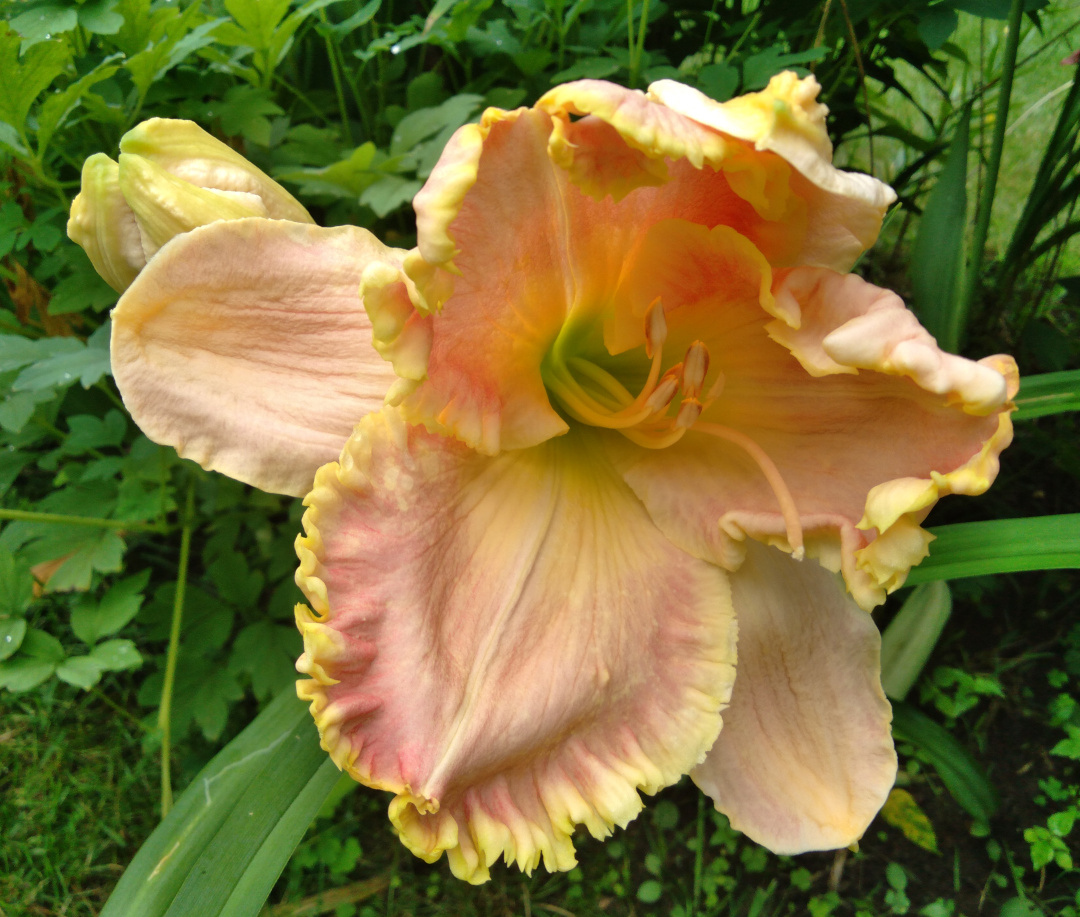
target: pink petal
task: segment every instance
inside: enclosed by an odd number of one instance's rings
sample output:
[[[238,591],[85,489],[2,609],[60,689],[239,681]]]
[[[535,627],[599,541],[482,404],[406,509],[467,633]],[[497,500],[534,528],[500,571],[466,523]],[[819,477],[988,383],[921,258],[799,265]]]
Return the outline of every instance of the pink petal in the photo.
[[[732,578],[732,592],[739,624],[738,677],[720,738],[692,777],[738,830],[777,853],[790,854],[849,846],[861,837],[893,786],[897,764],[890,731],[891,710],[880,685],[880,634],[869,616],[846,597],[836,577],[812,562],[799,563],[773,549],[755,545],[748,550],[745,563]]]
[[[371,347],[371,327],[357,293],[363,268],[377,260],[399,265],[403,252],[387,248],[364,230],[348,227],[330,229],[264,218],[214,222],[171,240],[135,280],[113,311],[112,360],[115,378],[135,421],[156,442],[175,446],[182,456],[267,491],[301,495],[309,490],[317,467],[336,457],[355,423],[368,412],[380,408],[395,373]]]
[[[596,433],[580,429],[531,449],[484,457],[455,442],[406,425],[393,410],[366,417],[336,463],[321,469],[308,503],[298,579],[314,610],[297,606],[306,649],[297,666],[312,677],[298,685],[300,696],[310,701],[326,750],[360,782],[397,793],[389,813],[406,847],[431,862],[447,851],[454,874],[477,883],[500,856],[530,871],[543,859],[549,869],[569,869],[575,862],[571,836],[577,823],[599,838],[633,818],[642,806],[637,791],[656,792],[700,762],[715,739],[733,678],[733,621],[725,573],[676,549],[657,531],[638,502],[605,461]]]
[[[725,378],[720,395],[679,443],[659,452],[627,451],[622,460],[626,478],[663,531],[686,551],[736,570],[747,536],[792,550],[790,519],[784,519],[782,496],[768,481],[763,464],[732,439],[750,441],[767,457],[784,483],[802,527],[807,551],[843,574],[860,605],[870,608],[903,583],[907,570],[925,556],[928,538],[918,526],[938,497],[950,493],[982,493],[997,475],[997,458],[1011,437],[1008,400],[1015,391],[1015,368],[1006,357],[976,363],[941,352],[897,297],[856,277],[813,268],[785,272],[755,304],[748,274],[740,296],[732,295],[732,283],[711,282],[717,271],[736,278],[731,243],[722,235],[672,221],[655,227],[627,272],[627,286],[639,304],[660,295],[670,319],[672,342],[693,332],[710,348],[712,372]],[[710,435],[708,426],[732,432],[733,436]]]
[[[426,379],[402,404],[407,417],[492,454],[502,449],[530,446],[566,431],[566,424],[549,404],[540,375],[540,361],[562,325],[572,294],[572,279],[568,270],[560,182],[545,153],[550,120],[542,112],[490,113],[480,125],[469,125],[456,134],[416,201],[419,251],[427,261],[412,261],[425,276],[412,272],[420,297],[437,300],[439,311],[433,318]],[[453,272],[452,293],[445,301],[431,292],[431,282],[448,283],[448,276],[432,276],[430,267],[444,265]]]

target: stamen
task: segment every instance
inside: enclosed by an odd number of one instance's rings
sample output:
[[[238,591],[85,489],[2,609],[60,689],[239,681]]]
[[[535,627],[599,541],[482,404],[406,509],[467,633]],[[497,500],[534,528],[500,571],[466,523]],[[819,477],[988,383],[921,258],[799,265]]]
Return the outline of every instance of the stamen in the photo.
[[[665,410],[673,399],[679,388],[683,365],[680,363],[668,370],[654,389],[652,393],[646,401],[646,406],[653,413]]]
[[[728,441],[741,448],[755,461],[777,498],[785,524],[787,538],[792,549],[793,558],[800,560],[805,556],[802,525],[792,496],[777,467],[760,446],[750,437],[736,430],[716,423],[705,422],[694,425],[693,430]]]
[[[655,348],[661,347],[666,339],[667,329],[665,313],[659,296],[652,301],[645,314],[645,346],[647,358],[653,359]]]
[[[710,361],[709,352],[705,344],[700,341],[694,341],[687,350],[684,360],[683,383],[684,398],[696,399],[700,396],[708,370]]]
[[[702,403],[697,398],[684,398],[681,403],[679,411],[674,422],[677,428],[687,428],[691,427],[698,421],[703,409]]]

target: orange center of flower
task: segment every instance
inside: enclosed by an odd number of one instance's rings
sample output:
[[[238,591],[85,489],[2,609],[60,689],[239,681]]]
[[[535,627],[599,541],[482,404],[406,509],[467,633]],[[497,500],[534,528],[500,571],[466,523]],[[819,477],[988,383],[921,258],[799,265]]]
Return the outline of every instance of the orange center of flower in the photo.
[[[744,451],[757,465],[776,496],[784,520],[787,538],[797,559],[804,557],[803,532],[795,502],[775,463],[751,437],[730,427],[701,419],[703,412],[721,396],[726,378],[719,370],[706,390],[705,386],[710,368],[710,352],[703,342],[695,340],[687,349],[682,361],[662,372],[667,328],[662,304],[657,297],[645,313],[645,352],[651,363],[645,382],[636,396],[617,377],[589,359],[564,353],[558,340],[544,361],[543,375],[547,389],[559,406],[574,420],[592,426],[616,430],[635,444],[650,449],[664,449],[676,443],[690,430],[727,441]]]

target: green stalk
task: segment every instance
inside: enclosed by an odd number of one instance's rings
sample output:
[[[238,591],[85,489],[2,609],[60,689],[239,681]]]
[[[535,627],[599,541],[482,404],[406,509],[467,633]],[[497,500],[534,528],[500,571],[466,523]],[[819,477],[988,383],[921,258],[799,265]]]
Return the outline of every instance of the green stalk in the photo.
[[[693,883],[691,917],[698,917],[702,887],[704,850],[705,842],[705,793],[699,793],[698,797],[696,833],[696,848],[694,854],[694,862]]]
[[[164,521],[149,522],[48,513],[10,509],[0,509],[0,520],[59,524],[114,529],[126,531],[146,531],[162,533],[168,530]]]
[[[178,571],[163,685],[158,717],[158,726],[162,735],[161,760],[161,816],[163,820],[172,808],[173,800],[170,765],[171,751],[171,706],[178,655],[181,624],[188,571],[194,514],[194,478],[188,484],[184,511]]]
[[[349,146],[353,146],[353,141],[347,113],[346,101],[344,93],[341,72],[335,46],[328,34],[324,38],[327,56],[329,60],[332,78],[334,83],[342,126],[343,136]],[[325,10],[319,10],[319,18],[325,26],[328,22]]]
[[[985,193],[979,198],[970,262],[967,267],[959,307],[952,313],[952,326],[946,338],[960,342],[980,286],[982,264],[1003,148],[1020,35],[1023,0],[1012,0],[1002,74],[989,159],[987,163]]]

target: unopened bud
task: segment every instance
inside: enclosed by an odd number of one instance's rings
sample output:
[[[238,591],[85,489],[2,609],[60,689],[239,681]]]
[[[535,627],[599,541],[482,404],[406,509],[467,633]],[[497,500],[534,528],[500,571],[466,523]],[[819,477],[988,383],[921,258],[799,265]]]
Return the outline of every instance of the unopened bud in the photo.
[[[72,205],[67,230],[69,237],[84,249],[95,269],[108,284],[120,293],[128,287],[146,263],[139,227],[120,190],[118,165],[102,152],[87,158],[82,171],[82,188]]]
[[[211,136],[192,122],[154,118],[132,129],[121,141],[120,164],[101,153],[90,157],[83,167],[81,192],[73,201],[67,234],[86,251],[97,272],[119,293],[126,289],[152,256],[173,237],[214,221],[252,216],[312,223],[310,215],[287,191],[229,147]]]

